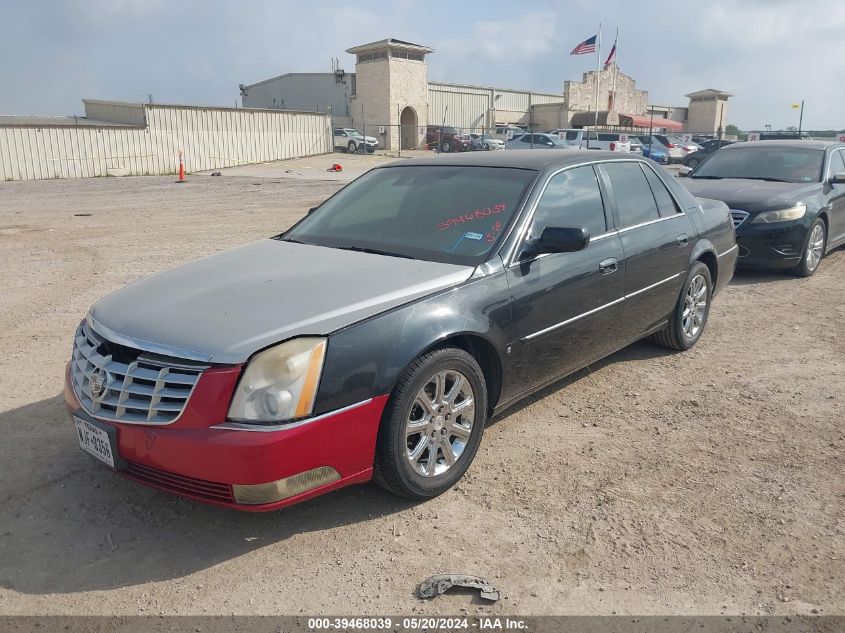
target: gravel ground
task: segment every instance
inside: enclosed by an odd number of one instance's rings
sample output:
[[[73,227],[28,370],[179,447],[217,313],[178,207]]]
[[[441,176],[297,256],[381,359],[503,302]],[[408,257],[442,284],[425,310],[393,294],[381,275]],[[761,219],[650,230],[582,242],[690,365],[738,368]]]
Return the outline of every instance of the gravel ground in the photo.
[[[59,392],[75,326],[94,300],[136,278],[280,231],[340,186],[336,181],[196,176],[178,187],[170,177],[0,183],[0,347],[0,614],[273,614],[348,613],[592,614],[845,613],[845,432],[845,307],[845,251],[834,252],[810,280],[765,274],[740,274],[715,302],[705,336],[693,351],[677,355],[640,342],[553,387],[490,423],[474,465],[456,488],[428,503],[413,505],[367,485],[348,489],[275,513],[254,515],[212,508],[153,491],[109,473],[80,451]],[[458,570],[487,577],[503,591],[500,602],[484,605],[471,593],[454,593],[424,603],[413,596],[416,585],[430,574]]]

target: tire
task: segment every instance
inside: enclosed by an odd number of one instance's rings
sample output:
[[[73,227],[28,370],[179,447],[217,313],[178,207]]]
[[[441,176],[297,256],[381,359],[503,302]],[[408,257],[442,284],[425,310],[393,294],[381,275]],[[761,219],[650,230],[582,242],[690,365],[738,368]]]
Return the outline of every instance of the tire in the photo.
[[[666,348],[683,351],[691,349],[701,337],[706,325],[712,298],[712,281],[709,269],[703,262],[696,262],[691,268],[683,286],[675,307],[670,316],[669,323],[666,328],[652,335],[652,340],[657,344]],[[685,316],[689,305],[693,300],[698,307],[696,316],[689,317]],[[699,304],[704,299],[704,306]]]
[[[490,151],[490,147],[488,143],[484,143],[483,148],[484,151]]]
[[[814,274],[818,269],[821,260],[824,256],[826,245],[826,226],[823,220],[817,218],[810,227],[802,250],[801,261],[792,271],[796,276],[803,277],[808,277]]]
[[[373,481],[396,495],[418,501],[432,498],[448,490],[463,476],[477,452],[487,418],[487,390],[483,372],[473,356],[461,349],[445,347],[433,350],[416,359],[402,372],[384,410],[377,438]],[[447,445],[454,461],[450,464],[445,451]],[[437,376],[444,376],[441,388],[437,387]],[[464,406],[458,413],[452,412],[452,406],[457,407]],[[428,410],[423,404],[423,397],[427,398]],[[472,397],[472,405],[465,404]],[[453,394],[457,384],[460,390]],[[450,397],[454,404],[447,403]],[[459,384],[458,375],[463,379]]]
[[[685,164],[692,169],[696,168],[700,163],[700,160],[696,158],[690,158]]]
[[[347,146],[348,153],[356,153],[357,151],[357,146],[355,142],[350,140]]]
[[[446,140],[448,141],[443,141],[441,145],[441,152],[446,153],[450,153],[453,149],[450,141]]]

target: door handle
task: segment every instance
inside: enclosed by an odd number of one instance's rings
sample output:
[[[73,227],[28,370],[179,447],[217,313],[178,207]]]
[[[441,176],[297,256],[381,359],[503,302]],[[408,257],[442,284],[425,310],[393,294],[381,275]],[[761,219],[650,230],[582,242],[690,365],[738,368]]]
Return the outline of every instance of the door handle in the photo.
[[[682,247],[686,246],[689,242],[688,235],[686,234],[680,234],[676,236],[676,240],[679,246]]]
[[[599,263],[599,269],[601,274],[610,274],[615,272],[618,270],[617,259],[615,258],[609,258],[604,260]]]

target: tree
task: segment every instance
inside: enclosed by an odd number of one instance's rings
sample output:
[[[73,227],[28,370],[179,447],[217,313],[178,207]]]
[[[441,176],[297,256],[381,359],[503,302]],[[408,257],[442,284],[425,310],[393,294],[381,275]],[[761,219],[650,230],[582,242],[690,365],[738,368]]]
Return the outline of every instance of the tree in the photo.
[[[725,130],[725,134],[730,135],[738,135],[742,133],[742,132],[736,125],[730,124],[726,126]]]

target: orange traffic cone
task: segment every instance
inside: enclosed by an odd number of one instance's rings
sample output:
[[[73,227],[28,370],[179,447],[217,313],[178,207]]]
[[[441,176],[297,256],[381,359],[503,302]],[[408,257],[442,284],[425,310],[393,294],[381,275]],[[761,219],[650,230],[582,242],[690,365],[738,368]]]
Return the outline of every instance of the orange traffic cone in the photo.
[[[341,164],[336,163],[331,165],[331,167],[326,171],[333,172],[341,172],[343,168]]]
[[[179,178],[176,182],[177,184],[186,182],[185,175],[185,171],[183,157],[183,151],[179,149]]]

